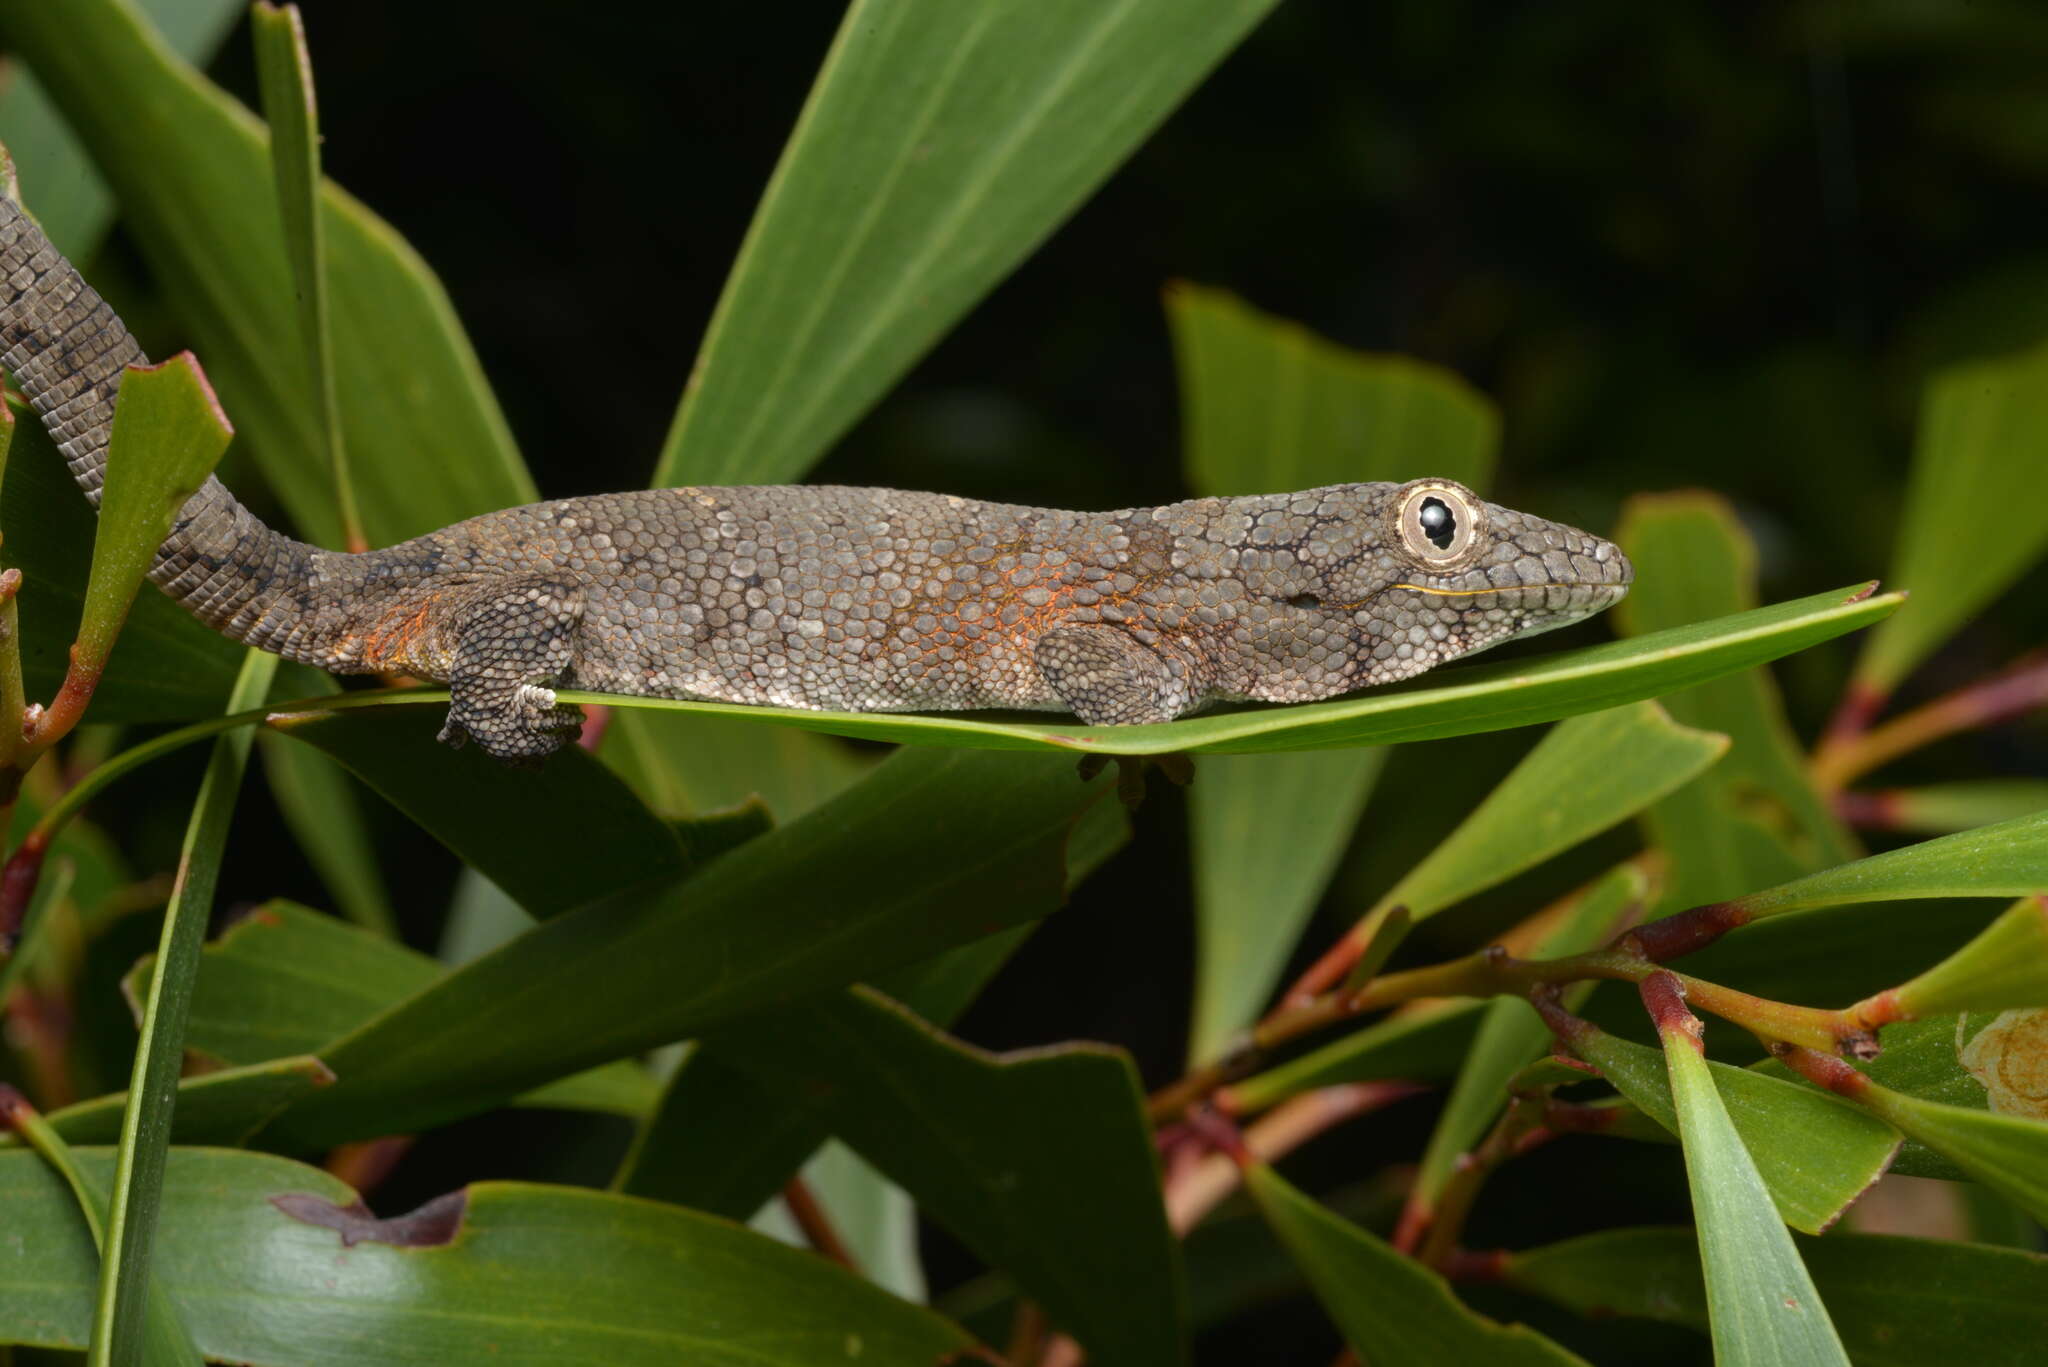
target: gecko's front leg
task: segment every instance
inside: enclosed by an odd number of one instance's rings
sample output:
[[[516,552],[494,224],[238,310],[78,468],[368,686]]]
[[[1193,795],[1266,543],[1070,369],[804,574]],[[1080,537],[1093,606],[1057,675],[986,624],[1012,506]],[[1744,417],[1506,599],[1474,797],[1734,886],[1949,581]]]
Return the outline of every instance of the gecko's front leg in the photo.
[[[1100,624],[1079,624],[1051,628],[1034,645],[1034,664],[1060,703],[1089,725],[1121,725],[1170,721],[1188,710],[1197,697],[1190,663],[1177,653],[1146,644],[1122,628]]]
[[[534,761],[552,752],[577,733],[583,720],[580,708],[556,702],[553,688],[570,676],[575,661],[574,637],[584,609],[584,588],[575,580],[535,575],[492,581],[472,589],[474,600],[451,613],[445,674],[451,696],[448,718],[438,738],[457,748],[473,738],[486,753],[502,761]]]

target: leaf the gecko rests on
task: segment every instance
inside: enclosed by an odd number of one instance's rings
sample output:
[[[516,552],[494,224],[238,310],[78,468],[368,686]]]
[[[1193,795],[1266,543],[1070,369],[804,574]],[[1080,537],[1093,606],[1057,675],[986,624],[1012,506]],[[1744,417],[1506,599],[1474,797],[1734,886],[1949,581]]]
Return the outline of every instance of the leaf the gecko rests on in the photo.
[[[691,712],[786,725],[863,739],[925,745],[993,749],[1061,748],[1102,754],[1253,753],[1417,741],[1535,724],[1655,697],[1789,654],[1883,619],[1904,600],[1900,593],[1874,594],[1862,585],[1617,642],[1515,662],[1439,671],[1419,681],[1332,701],[1280,707],[1239,707],[1156,725],[1092,727],[1063,722],[995,720],[969,714],[859,714],[612,696],[563,689],[561,700]]]

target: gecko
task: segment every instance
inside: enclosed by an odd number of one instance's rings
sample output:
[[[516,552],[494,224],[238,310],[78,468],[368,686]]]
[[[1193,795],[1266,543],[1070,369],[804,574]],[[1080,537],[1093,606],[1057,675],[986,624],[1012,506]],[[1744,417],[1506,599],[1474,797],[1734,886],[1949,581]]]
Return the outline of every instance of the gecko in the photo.
[[[681,487],[556,499],[478,516],[391,547],[351,553],[318,548],[273,530],[211,476],[182,507],[148,574],[161,589],[226,637],[334,673],[404,674],[447,684],[451,700],[441,740],[530,765],[578,733],[582,713],[555,690],[860,712],[1014,709],[1069,712],[1091,726],[1167,722],[1219,701],[1309,702],[1412,677],[1448,660],[1583,619],[1625,596],[1633,569],[1616,545],[1578,529],[1487,502],[1449,478],[1338,484],[1291,493],[1209,498],[1103,512],[1068,511],[890,489],[829,486]],[[125,325],[17,205],[0,196],[0,362],[46,426],[87,498],[97,507],[117,394],[125,369],[149,363]]]

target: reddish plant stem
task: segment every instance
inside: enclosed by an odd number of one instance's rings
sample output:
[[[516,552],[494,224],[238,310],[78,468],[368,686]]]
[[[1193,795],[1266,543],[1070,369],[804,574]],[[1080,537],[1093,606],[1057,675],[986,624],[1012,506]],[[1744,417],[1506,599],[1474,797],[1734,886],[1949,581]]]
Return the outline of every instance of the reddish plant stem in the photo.
[[[1269,1021],[1283,1013],[1302,1008],[1335,988],[1348,977],[1370,948],[1375,937],[1394,908],[1384,906],[1376,908],[1353,925],[1290,986]]]
[[[22,1132],[24,1122],[35,1115],[35,1109],[20,1090],[11,1084],[0,1083],[0,1125],[17,1134]]]
[[[1270,1163],[1337,1126],[1426,1089],[1403,1080],[1342,1084],[1301,1094],[1286,1101],[1242,1132],[1241,1146],[1253,1160]],[[1240,1184],[1241,1164],[1224,1153],[1211,1152],[1192,1162],[1178,1162],[1165,1183],[1164,1198],[1171,1228],[1183,1237]],[[1191,1127],[1191,1131],[1207,1138],[1210,1132]]]
[[[615,709],[609,705],[599,704],[585,704],[585,716],[577,741],[578,746],[589,754],[597,752],[611,723]]]
[[[1867,1097],[1872,1084],[1867,1077],[1839,1058],[1795,1045],[1773,1045],[1771,1052],[1788,1066],[1817,1085],[1851,1099],[1861,1099]]]
[[[26,744],[17,761],[24,768],[71,731],[82,719],[104,671],[105,659],[83,660],[75,643],[70,649],[70,662],[57,695],[46,708],[30,707],[24,714],[23,732]]]
[[[1704,1024],[1687,1006],[1685,985],[1676,974],[1663,970],[1650,974],[1638,984],[1640,996],[1661,1038],[1668,1040],[1675,1038],[1682,1039],[1697,1053],[1704,1054],[1703,1038]]]
[[[794,1220],[813,1250],[830,1260],[858,1274],[860,1270],[822,1207],[803,1178],[799,1176],[790,1179],[783,1187],[782,1196]]]
[[[1147,1108],[1155,1125],[1167,1123],[1258,1066],[1271,1048],[1350,1017],[1421,998],[1525,995],[1539,988],[1592,979],[1643,982],[1664,960],[1692,952],[1751,920],[1749,912],[1730,902],[1697,907],[1626,932],[1605,949],[1549,960],[1517,960],[1499,946],[1444,963],[1377,976],[1354,992],[1330,992],[1298,1007],[1281,1010],[1258,1025],[1226,1055],[1191,1072],[1153,1094]],[[1672,975],[1701,1007],[1771,1039],[1830,1049],[1844,1049],[1858,1057],[1874,1057],[1877,1043],[1873,1032],[1845,1014],[1772,1001],[1693,978]]]
[[[59,1109],[77,1099],[67,1053],[74,1022],[71,1006],[62,996],[40,992],[25,984],[17,983],[6,1004],[5,1032],[9,1045],[16,1050],[24,1064],[35,1091],[48,1109]]]
[[[1836,738],[1832,731],[1817,751],[1812,764],[1813,777],[1825,791],[1839,791],[1856,778],[1918,748],[1956,733],[2001,723],[2048,703],[2048,652],[2032,652],[1994,676],[1966,686],[1901,715],[1880,726]]]
[[[1463,1284],[1497,1283],[1504,1279],[1511,1255],[1506,1249],[1480,1250],[1456,1249],[1452,1251],[1437,1268],[1449,1280]]]
[[[1845,745],[1867,731],[1888,700],[1889,694],[1853,681],[1845,691],[1841,701],[1823,732],[1819,748],[1823,752],[1830,748]]]
[[[1869,830],[1893,830],[1899,827],[1899,797],[1896,790],[1876,791],[1840,791],[1833,794],[1832,805],[1838,818],[1852,827]]]
[[[1019,1300],[1012,1317],[1011,1328],[1003,1360],[1014,1367],[1030,1367],[1038,1358],[1045,1339],[1047,1325],[1043,1312],[1036,1303],[1028,1300]]]
[[[1437,1198],[1434,1210],[1421,1212],[1421,1220],[1404,1251],[1414,1250],[1419,1261],[1439,1269],[1455,1255],[1463,1228],[1485,1183],[1502,1164],[1554,1137],[1540,1123],[1541,1107],[1517,1096],[1474,1151],[1462,1155]],[[1426,1236],[1417,1238],[1426,1227]]]
[[[1729,931],[1747,924],[1753,919],[1749,912],[1731,901],[1697,906],[1640,926],[1628,932],[1616,942],[1616,947],[1629,950],[1654,963],[1662,963],[1694,952],[1711,944]]]
[[[1085,1357],[1077,1341],[1063,1334],[1052,1336],[1039,1363],[1039,1367],[1081,1367]]]
[[[20,937],[25,916],[39,879],[48,844],[48,834],[33,829],[0,867],[0,957],[11,954]]]

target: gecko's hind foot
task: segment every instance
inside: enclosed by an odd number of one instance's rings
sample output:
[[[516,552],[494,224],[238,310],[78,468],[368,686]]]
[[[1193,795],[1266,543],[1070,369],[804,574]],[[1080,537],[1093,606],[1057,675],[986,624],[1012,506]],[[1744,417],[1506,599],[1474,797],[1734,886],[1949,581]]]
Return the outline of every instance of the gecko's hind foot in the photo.
[[[453,698],[447,720],[437,738],[458,749],[472,739],[491,757],[502,762],[530,766],[578,736],[584,721],[582,710],[573,704],[557,704],[553,690],[523,683],[493,703],[477,699],[474,692]]]
[[[576,584],[536,577],[488,585],[462,619],[452,668],[449,673],[450,709],[440,738],[453,746],[472,739],[495,760],[520,765],[533,765],[579,734],[584,717],[579,707],[559,703],[553,689],[535,680],[559,681],[572,676],[574,630],[582,610],[582,590]]]

